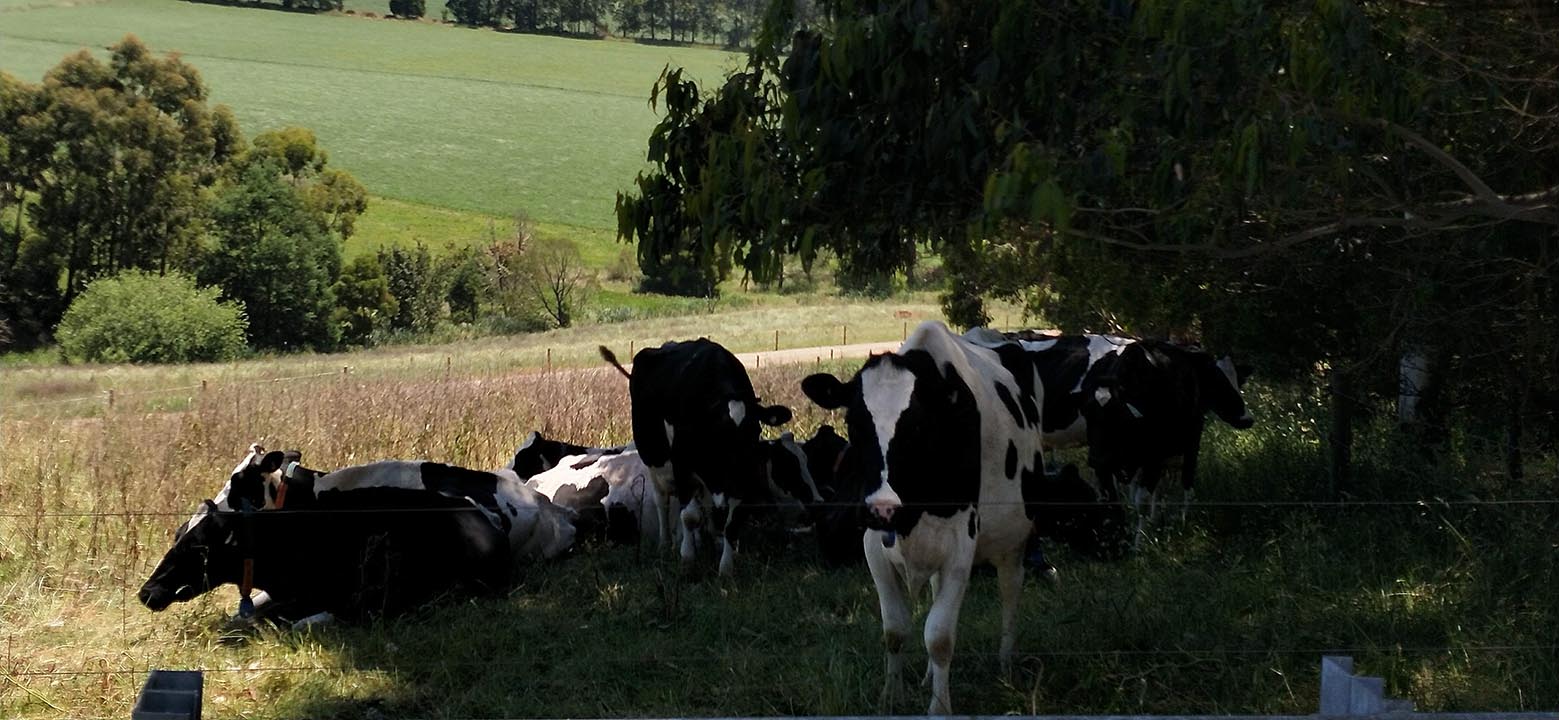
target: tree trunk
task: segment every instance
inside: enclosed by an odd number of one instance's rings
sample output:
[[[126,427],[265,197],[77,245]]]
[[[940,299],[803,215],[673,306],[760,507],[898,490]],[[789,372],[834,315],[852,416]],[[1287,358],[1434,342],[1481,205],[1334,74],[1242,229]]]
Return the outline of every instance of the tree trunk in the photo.
[[[1338,499],[1349,486],[1351,478],[1351,447],[1353,432],[1352,382],[1347,373],[1334,366],[1330,374],[1330,390],[1332,409],[1331,427],[1329,436],[1330,452],[1330,466],[1328,495],[1332,499]]]

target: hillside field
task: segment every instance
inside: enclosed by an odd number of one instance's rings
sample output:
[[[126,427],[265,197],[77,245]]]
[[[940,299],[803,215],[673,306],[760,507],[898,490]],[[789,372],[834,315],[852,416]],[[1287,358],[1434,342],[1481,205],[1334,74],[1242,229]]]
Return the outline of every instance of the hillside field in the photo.
[[[335,163],[355,174],[374,195],[428,205],[506,217],[522,210],[538,222],[593,228],[615,228],[614,198],[644,165],[645,142],[657,114],[647,105],[650,87],[665,65],[682,66],[700,80],[715,81],[741,57],[719,51],[523,35],[424,23],[333,15],[315,15],[164,0],[113,0],[73,3],[50,0],[4,0],[0,7],[0,69],[33,82],[67,54],[86,46],[97,51],[133,32],[158,52],[179,51],[202,72],[215,101],[232,106],[247,134],[294,124],[313,129]]]

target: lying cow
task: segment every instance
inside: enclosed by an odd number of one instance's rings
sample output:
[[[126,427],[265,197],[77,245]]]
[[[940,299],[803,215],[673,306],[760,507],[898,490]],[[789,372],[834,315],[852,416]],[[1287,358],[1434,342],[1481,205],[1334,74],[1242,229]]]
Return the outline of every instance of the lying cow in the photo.
[[[721,574],[731,574],[746,513],[740,504],[763,494],[758,438],[760,424],[776,426],[789,422],[792,413],[785,406],[760,404],[742,363],[725,348],[705,338],[640,350],[634,357],[633,372],[626,370],[606,346],[598,348],[603,358],[629,379],[634,443],[647,467],[659,501],[660,534],[663,547],[671,547],[672,498],[681,505],[681,558],[686,565],[695,558],[695,537],[708,516],[723,545],[719,565]]]
[[[225,487],[176,532],[175,542],[139,592],[140,601],[154,612],[190,600],[223,584],[236,583],[245,599],[254,588],[304,614],[321,611],[349,616],[414,608],[444,591],[459,588],[479,590],[505,587],[517,565],[556,557],[570,548],[575,534],[571,513],[524,486],[512,472],[485,473],[433,463],[388,461],[323,473],[303,469],[281,451],[260,455],[257,447],[237,466]]]
[[[619,453],[624,447],[610,448],[601,448],[589,447],[544,437],[539,431],[532,431],[504,468],[514,471],[521,480],[527,480],[539,474],[557,467],[563,458],[568,456],[595,457]]]
[[[838,471],[861,488],[869,529],[861,539],[880,604],[888,671],[885,691],[890,697],[899,690],[910,627],[913,597],[929,583],[933,596],[924,635],[929,657],[927,673],[932,689],[929,714],[951,714],[949,676],[958,616],[973,565],[987,562],[996,566],[1002,601],[1001,663],[1009,669],[1016,641],[1018,603],[1023,579],[1022,554],[1033,525],[1025,501],[1039,496],[1045,477],[1038,409],[1045,407],[1045,388],[1032,373],[1019,379],[1004,366],[996,351],[967,341],[934,321],[921,324],[896,353],[872,356],[848,383],[827,374],[809,375],[801,385],[806,395],[824,409],[844,409],[851,442]]]
[[[636,449],[629,446],[594,454],[584,453],[560,456],[554,463],[554,467],[529,478],[525,484],[560,505],[574,511],[579,517],[576,525],[592,534],[601,534],[614,543],[635,544],[645,541],[653,542],[659,535],[658,499],[652,483],[648,482],[648,470]]]

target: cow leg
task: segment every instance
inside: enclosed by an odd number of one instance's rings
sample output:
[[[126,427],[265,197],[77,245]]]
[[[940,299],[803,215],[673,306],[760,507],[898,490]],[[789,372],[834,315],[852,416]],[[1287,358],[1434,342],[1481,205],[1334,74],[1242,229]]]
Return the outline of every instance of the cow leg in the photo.
[[[911,599],[898,573],[886,556],[879,532],[865,531],[862,537],[864,553],[879,600],[882,621],[885,656],[885,679],[881,699],[884,710],[891,711],[902,690],[904,666],[904,651],[911,623]]]
[[[696,559],[697,540],[696,536],[704,522],[704,510],[701,498],[696,495],[683,501],[683,505],[680,514],[680,521],[682,530],[680,550],[680,557],[683,565],[691,565]]]
[[[1005,677],[1011,679],[1017,631],[1018,609],[1023,583],[1024,569],[1021,559],[1015,555],[1011,558],[996,563],[1002,606],[1002,622],[999,652],[1001,671]]]
[[[1199,458],[1199,448],[1193,444],[1188,450],[1182,459],[1181,480],[1183,491],[1183,499],[1180,511],[1180,523],[1184,526],[1190,508],[1194,500],[1194,484]]]
[[[673,469],[669,464],[648,468],[651,481],[653,482],[656,492],[654,499],[655,509],[659,523],[658,535],[660,548],[665,552],[671,550],[673,539],[672,535],[673,499]]]
[[[722,576],[730,576],[734,569],[734,559],[738,549],[740,531],[745,523],[747,511],[739,511],[741,500],[734,498],[727,498],[726,521],[722,531],[722,552],[719,564],[719,571]]]
[[[932,668],[932,698],[927,711],[928,715],[951,715],[950,687],[950,666],[956,639],[956,626],[970,571],[968,564],[945,567],[938,572],[941,576],[925,626],[924,637]]]

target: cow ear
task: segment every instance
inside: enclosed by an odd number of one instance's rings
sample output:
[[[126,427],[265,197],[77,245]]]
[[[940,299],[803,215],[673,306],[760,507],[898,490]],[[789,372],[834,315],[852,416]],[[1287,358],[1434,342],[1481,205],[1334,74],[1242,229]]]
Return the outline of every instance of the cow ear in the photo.
[[[779,426],[789,422],[792,418],[792,412],[788,407],[781,405],[759,406],[759,421],[764,424],[771,426]]]
[[[830,373],[819,373],[804,378],[801,384],[804,394],[816,404],[825,409],[833,410],[844,406],[848,400],[847,393],[847,386]]]
[[[259,464],[260,470],[265,473],[273,472],[280,469],[286,461],[286,454],[281,451],[270,451]]]
[[[301,462],[301,451],[295,450],[289,450],[284,452],[284,463],[288,463]]]

